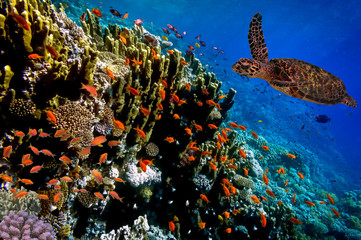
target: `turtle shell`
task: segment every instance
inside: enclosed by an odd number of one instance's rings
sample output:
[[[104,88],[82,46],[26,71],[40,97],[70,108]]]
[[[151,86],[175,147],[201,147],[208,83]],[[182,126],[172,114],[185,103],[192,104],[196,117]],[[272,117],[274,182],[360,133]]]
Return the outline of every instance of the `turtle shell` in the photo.
[[[342,80],[325,70],[309,63],[297,59],[281,58],[274,59],[271,59],[269,63],[274,67],[274,77],[280,85],[274,84],[270,81],[271,86],[284,93],[290,96],[321,104],[332,105],[343,102],[343,101],[347,95],[346,88]]]

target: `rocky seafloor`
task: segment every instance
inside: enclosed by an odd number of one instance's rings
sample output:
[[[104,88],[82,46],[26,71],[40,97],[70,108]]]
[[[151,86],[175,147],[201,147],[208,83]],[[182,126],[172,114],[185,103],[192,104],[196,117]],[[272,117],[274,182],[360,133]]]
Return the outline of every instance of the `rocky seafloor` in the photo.
[[[319,173],[316,157],[309,151],[274,144],[241,125],[242,119],[229,119],[229,111],[234,103],[235,90],[230,89],[224,93],[221,89],[222,82],[204,68],[199,60],[172,47],[172,42],[166,41],[146,30],[140,22],[129,28],[112,24],[102,26],[98,18],[89,10],[79,26],[66,16],[63,5],[57,8],[49,1],[31,0],[1,0],[0,15],[0,130],[2,159],[0,163],[1,180],[0,201],[0,239],[281,239],[361,239],[361,192],[347,192],[342,197],[326,191],[310,179]]]

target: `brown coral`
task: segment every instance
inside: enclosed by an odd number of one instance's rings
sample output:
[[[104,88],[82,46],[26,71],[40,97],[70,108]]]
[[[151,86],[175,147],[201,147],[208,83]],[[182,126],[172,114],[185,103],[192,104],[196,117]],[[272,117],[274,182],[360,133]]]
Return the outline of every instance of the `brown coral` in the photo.
[[[14,99],[10,104],[9,109],[10,113],[11,113],[18,116],[23,117],[34,114],[36,108],[35,104],[31,101],[30,100],[18,99]]]

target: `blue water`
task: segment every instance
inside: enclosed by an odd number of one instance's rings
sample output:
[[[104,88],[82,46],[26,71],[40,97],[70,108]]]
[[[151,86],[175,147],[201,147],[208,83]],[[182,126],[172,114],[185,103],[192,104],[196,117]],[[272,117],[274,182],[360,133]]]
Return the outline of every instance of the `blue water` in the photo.
[[[99,7],[106,15],[110,6],[122,13],[129,12],[129,18],[121,23],[130,24],[136,19],[144,19],[144,27],[158,35],[164,35],[160,29],[171,23],[181,32],[186,31],[187,35],[182,39],[170,37],[176,47],[183,51],[196,42],[195,36],[201,35],[201,39],[208,45],[196,50],[196,55],[204,65],[208,64],[209,70],[215,72],[219,80],[223,81],[223,88],[226,92],[231,87],[237,90],[236,103],[232,109],[231,119],[245,125],[262,135],[270,142],[277,142],[286,147],[296,147],[300,145],[314,153],[319,160],[325,178],[317,179],[323,187],[339,191],[358,189],[361,182],[361,166],[359,149],[361,145],[361,115],[359,110],[343,105],[328,106],[307,102],[286,96],[270,87],[265,81],[258,79],[245,80],[231,70],[231,65],[241,57],[251,57],[247,38],[249,23],[255,12],[261,12],[263,16],[263,29],[270,58],[294,58],[306,61],[325,69],[342,79],[347,87],[348,93],[361,103],[360,63],[361,49],[359,42],[361,34],[361,4],[358,0],[339,3],[332,1],[246,1],[242,0],[232,1],[168,1],[140,0],[136,1],[127,0],[123,1],[88,1],[93,7]],[[317,114],[327,114],[332,120],[328,124],[317,123],[314,119]],[[213,46],[223,50],[226,54],[217,56]],[[336,184],[329,181],[337,179]],[[199,51],[205,56],[198,56]],[[121,22],[114,18],[114,22]]]

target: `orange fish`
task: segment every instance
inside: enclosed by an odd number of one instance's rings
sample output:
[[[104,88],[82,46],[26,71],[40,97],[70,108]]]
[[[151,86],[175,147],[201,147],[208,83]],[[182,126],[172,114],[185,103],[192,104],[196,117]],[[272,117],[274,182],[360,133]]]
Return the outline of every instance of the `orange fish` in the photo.
[[[288,179],[287,179],[284,184],[286,187],[288,183]]]
[[[11,177],[5,174],[0,174],[0,178],[4,181],[7,182],[11,182],[12,184],[13,181]]]
[[[320,201],[319,204],[327,204],[327,202],[325,201]]]
[[[239,155],[245,159],[246,159],[246,153],[240,148],[239,149],[238,147]]]
[[[173,101],[177,103],[179,102],[179,97],[174,93],[172,93],[170,94]]]
[[[205,95],[209,95],[209,93],[207,89],[206,88],[202,88],[202,93]]]
[[[47,118],[51,123],[56,124],[57,121],[55,116],[52,111],[48,110],[46,112]]]
[[[101,144],[107,141],[106,137],[104,136],[99,136],[95,138],[94,139],[91,143],[91,146],[97,146],[102,147],[102,146]]]
[[[107,160],[107,158],[108,154],[106,153],[104,153],[100,156],[99,161],[100,162],[96,163],[100,165]]]
[[[53,157],[55,156],[51,153],[52,152],[46,149],[42,149],[41,151],[40,149],[40,152],[47,156]]]
[[[263,174],[263,182],[267,185],[269,185],[269,180],[267,176],[265,175],[267,174]]]
[[[165,99],[165,92],[163,88],[159,88],[159,94],[163,102]]]
[[[174,141],[175,141],[173,137],[165,137],[167,138],[163,139],[169,143],[174,143]]]
[[[29,193],[25,191],[21,191],[17,193],[14,197],[15,199],[19,198],[22,198],[28,195]]]
[[[224,230],[226,233],[230,234],[232,230],[231,228],[228,228]]]
[[[3,153],[3,158],[8,161],[8,159],[12,152],[12,145],[8,145],[10,146],[5,147]]]
[[[125,46],[127,43],[127,41],[125,37],[121,34],[118,35],[118,36],[124,44]],[[125,65],[127,65],[130,63],[128,62],[129,63]]]
[[[92,170],[90,171],[99,184],[102,184],[103,182],[103,178],[100,172],[96,170]]]
[[[20,27],[24,29],[29,31],[30,29],[30,28],[25,18],[20,15],[13,12],[10,12],[9,15],[10,16],[20,25]]]
[[[144,140],[145,140],[146,136],[145,132],[138,127],[134,128],[133,128],[136,132],[136,134]]]
[[[217,129],[218,127],[216,125],[212,124],[208,124],[208,127],[211,129]]]
[[[191,84],[187,83],[186,85],[185,83],[185,87],[189,92],[191,89]]]
[[[207,203],[208,205],[210,202],[207,197],[206,195],[202,194],[200,194],[201,199]]]
[[[213,162],[209,162],[210,167],[213,171],[217,171],[217,167],[216,166]]]
[[[235,188],[232,184],[230,187],[230,191],[232,194],[236,194],[237,192],[236,186]]]
[[[81,86],[82,85],[81,89],[85,89],[87,91],[94,97],[98,97],[98,95],[95,87],[91,85],[84,85],[82,82]]]
[[[226,219],[229,219],[230,215],[231,214],[227,211],[223,212],[223,213]]]
[[[68,164],[72,162],[71,159],[64,155],[60,157],[59,160],[66,164]]]
[[[206,224],[206,223],[201,221],[197,223],[199,224],[198,225],[200,229],[204,229]]]
[[[123,131],[125,130],[125,126],[124,125],[121,121],[113,119],[112,123],[113,122],[115,126],[115,127]]]
[[[102,18],[102,14],[100,10],[95,8],[93,8],[92,11],[92,13],[98,17]]]
[[[153,59],[158,59],[158,57],[155,50],[152,48],[151,51],[152,51]]]
[[[14,136],[19,137],[24,137],[25,135],[25,133],[21,131],[16,131],[14,134]]]
[[[82,138],[76,137],[77,138],[73,138],[70,142],[70,145],[74,145],[80,142],[81,142]]]
[[[29,127],[29,130],[28,135],[32,136],[36,136],[37,134],[37,130],[35,129],[30,129]]]
[[[203,107],[203,103],[201,101],[197,101],[196,104],[201,107],[202,105]]]
[[[118,182],[125,183],[127,181],[122,180],[124,179],[118,178],[113,179]]]
[[[305,201],[305,205],[306,204],[310,206],[315,206],[315,204],[313,202],[309,201]]]
[[[61,137],[67,133],[68,131],[69,130],[65,130],[61,129],[62,130],[57,130],[54,135],[55,138]]]
[[[124,202],[121,200],[125,197],[121,198],[119,197],[118,193],[114,191],[110,191],[109,193],[112,197],[113,198],[119,200],[120,202]]]
[[[85,147],[87,148],[83,148],[81,152],[79,152],[79,155],[84,156],[85,156],[89,154],[90,154],[91,149],[89,148],[91,147]]]
[[[186,66],[188,65],[187,62],[186,62],[183,60],[181,60],[180,63],[181,65]]]
[[[147,168],[147,165],[141,160],[139,160],[139,165],[143,172],[146,172]]]
[[[204,151],[200,154],[203,156],[207,155],[211,155],[213,153],[210,151]]]
[[[130,59],[128,58],[126,58],[125,64],[127,67],[130,63]]]
[[[232,211],[232,214],[236,216],[236,215],[240,213],[240,210],[236,209]]]
[[[258,139],[258,136],[255,132],[251,131],[252,136],[256,139]]]
[[[48,183],[47,181],[47,185],[55,185],[59,182],[58,181],[57,179],[54,179],[50,180]]]
[[[142,65],[143,62],[141,61],[143,60],[137,61],[134,56],[133,60],[130,60],[133,62],[133,66],[140,65]]]
[[[179,120],[180,118],[181,117],[177,114],[174,114],[173,117],[175,120]]]
[[[300,220],[296,218],[292,218],[292,217],[288,220],[295,224],[300,225],[302,225],[302,221],[301,223]]]
[[[266,190],[266,193],[270,196],[274,198],[276,197],[274,193],[270,190]]]
[[[174,52],[175,51],[169,50],[167,48],[167,52],[172,55]]]
[[[332,197],[327,193],[327,197],[329,201],[332,205],[334,205],[334,201]]]
[[[140,111],[143,115],[148,116],[150,115],[150,111],[147,109],[141,106],[140,107],[139,109]]]
[[[303,180],[304,178],[303,174],[299,172],[297,173],[299,177]]]
[[[277,203],[280,207],[283,203],[280,199]]]
[[[34,183],[29,179],[20,179],[19,177],[18,181],[23,183],[27,185],[31,185]]]
[[[45,200],[49,200],[49,197],[47,195],[43,194],[38,194],[37,196],[41,199]]]
[[[340,216],[339,212],[335,209],[331,207],[331,209],[334,214],[337,218],[340,218]]]
[[[223,188],[223,191],[226,197],[230,197],[230,193],[229,189],[224,185],[226,184],[221,184]]]
[[[45,57],[39,55],[35,53],[32,54],[29,54],[28,57],[28,59],[35,60],[39,60]]]
[[[40,134],[39,132],[39,137],[43,138],[47,137],[51,137],[50,136],[48,133],[42,132]]]
[[[106,71],[109,77],[113,80],[115,79],[115,77],[112,71],[107,67],[106,66]]]
[[[251,198],[254,203],[259,204],[260,204],[260,201],[258,197],[254,195],[251,195]]]
[[[186,127],[185,130],[186,134],[188,135],[192,135],[192,132],[190,128]]]
[[[195,123],[194,122],[194,126],[197,131],[203,131],[203,130],[202,126]]]
[[[135,88],[131,87],[130,87],[128,84],[125,88],[128,92],[135,96],[138,96],[139,94],[139,93]]]
[[[227,98],[227,95],[222,95],[217,98],[219,99]]]
[[[260,221],[263,227],[266,227],[267,221],[265,216],[260,212],[259,212],[261,220],[260,218]]]
[[[36,166],[35,166],[31,168],[30,173],[38,173],[43,167],[43,165],[39,166],[40,165]]]
[[[128,19],[128,13],[127,11],[121,19],[122,20],[126,19],[127,17]]]
[[[269,151],[269,147],[265,145],[262,145],[263,150],[268,151]]]
[[[266,197],[262,196],[261,195],[261,199],[267,202],[268,202],[268,199]]]
[[[54,203],[58,202],[60,200],[62,193],[63,192],[58,192],[53,198]]]
[[[263,159],[263,156],[262,156],[257,159],[261,160]]]
[[[278,174],[282,174],[280,173],[285,174],[285,172],[284,167],[283,169],[282,167],[278,169],[277,172]]]
[[[293,193],[292,204],[296,203],[295,202],[296,197],[295,193]]]
[[[238,125],[238,126],[241,130],[246,131],[246,127],[242,125]]]
[[[57,61],[59,57],[60,57],[57,52],[52,46],[46,45],[45,46],[47,50],[52,56],[53,57],[54,57]]]
[[[170,221],[169,223],[168,221],[169,229],[171,232],[175,231],[175,225],[173,221]]]
[[[70,177],[66,176],[62,177],[59,179],[66,182],[73,182],[73,181]]]
[[[295,155],[288,153],[286,154],[289,158],[294,159],[297,157]]]
[[[108,141],[108,146],[111,147],[111,148],[120,144],[120,140],[111,140],[113,141]]]
[[[244,172],[244,175],[247,176],[248,175],[248,171],[246,167],[243,168]]]

